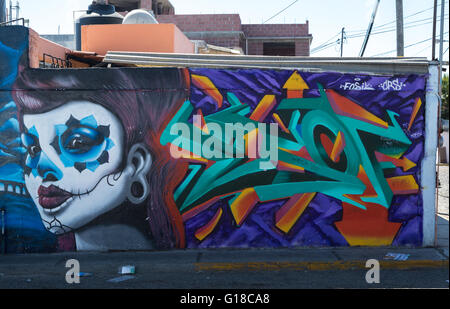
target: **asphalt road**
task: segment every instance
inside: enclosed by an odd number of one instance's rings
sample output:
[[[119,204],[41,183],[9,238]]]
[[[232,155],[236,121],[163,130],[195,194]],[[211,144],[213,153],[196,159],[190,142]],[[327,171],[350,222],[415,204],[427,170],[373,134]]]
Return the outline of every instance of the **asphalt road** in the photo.
[[[116,283],[108,282],[108,280],[118,276],[113,273],[97,272],[92,277],[80,278],[80,284],[69,284],[65,282],[65,271],[48,275],[19,275],[12,278],[5,278],[0,281],[0,288],[17,288],[22,289],[26,288],[79,289],[112,289],[116,288],[121,289],[227,289],[231,291],[235,289],[325,289],[348,288],[361,289],[372,288],[449,288],[447,281],[449,277],[448,269],[427,269],[425,270],[389,270],[381,271],[379,283],[368,284],[365,279],[366,271],[362,270],[346,271],[274,271],[232,272],[228,271],[214,272],[186,272],[156,271],[146,274],[137,275],[132,279]]]
[[[227,289],[231,291],[235,289],[327,289],[350,288],[358,289],[375,288],[449,288],[447,281],[449,277],[448,269],[393,270],[381,270],[379,283],[368,284],[365,279],[366,270],[340,271],[253,271],[249,272],[233,271],[203,272],[176,272],[168,270],[154,270],[148,273],[136,274],[133,279],[115,283],[107,281],[118,276],[114,271],[95,271],[93,277],[82,277],[79,284],[68,284],[65,280],[65,269],[48,274],[23,274],[12,277],[6,276],[0,279],[0,289],[48,289],[131,289]]]
[[[229,289],[298,289],[355,288],[448,288],[448,258],[438,250],[431,248],[413,249],[375,248],[344,248],[338,249],[221,250],[197,250],[154,252],[84,253],[62,254],[54,254],[8,255],[0,259],[0,289],[22,288],[88,289],[92,288],[109,289]],[[382,261],[385,254],[394,251],[409,253],[411,258],[404,262],[391,261],[388,268],[380,267],[380,283],[367,284],[365,263],[370,257]],[[66,262],[75,257],[79,262],[80,272],[90,274],[86,277],[80,277],[80,283],[66,283],[66,273],[72,269],[66,267]],[[118,273],[119,267],[128,264],[135,265],[136,271],[131,279],[115,283],[108,280],[121,277]],[[425,267],[414,267],[422,261],[426,261]],[[357,264],[345,264],[352,260]]]

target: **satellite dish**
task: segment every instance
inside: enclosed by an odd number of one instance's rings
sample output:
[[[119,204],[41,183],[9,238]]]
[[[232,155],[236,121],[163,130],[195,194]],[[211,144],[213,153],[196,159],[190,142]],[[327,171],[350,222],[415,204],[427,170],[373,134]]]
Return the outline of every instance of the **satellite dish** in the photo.
[[[125,24],[158,24],[158,22],[154,16],[152,14],[145,10],[141,9],[137,9],[129,12],[125,17],[122,23]]]

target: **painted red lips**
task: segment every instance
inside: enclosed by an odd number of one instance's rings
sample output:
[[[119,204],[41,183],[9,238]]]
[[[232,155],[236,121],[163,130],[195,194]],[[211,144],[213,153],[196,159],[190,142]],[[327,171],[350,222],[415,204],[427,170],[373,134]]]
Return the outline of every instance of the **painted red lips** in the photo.
[[[39,203],[43,208],[48,209],[52,209],[56,208],[61,205],[66,201],[73,196],[71,193],[61,189],[59,187],[52,185],[48,187],[40,186],[38,189]]]

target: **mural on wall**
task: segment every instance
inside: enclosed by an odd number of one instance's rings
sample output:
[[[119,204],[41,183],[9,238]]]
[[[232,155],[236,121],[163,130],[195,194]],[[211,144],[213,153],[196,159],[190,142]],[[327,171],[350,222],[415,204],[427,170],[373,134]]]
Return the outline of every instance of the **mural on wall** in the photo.
[[[13,94],[17,104],[23,144],[27,150],[24,166],[24,180],[28,191],[38,209],[44,225],[47,229],[58,236],[58,245],[66,250],[141,249],[184,247],[184,228],[182,220],[173,198],[169,193],[176,184],[176,175],[184,163],[172,158],[159,141],[161,130],[189,95],[186,85],[187,71],[175,69],[129,69],[93,71],[89,69],[70,70],[24,70],[16,81]],[[97,72],[101,74],[101,83],[97,82]]]
[[[331,73],[309,73],[296,71],[224,70],[194,69],[190,71],[192,84],[190,98],[180,109],[162,135],[161,143],[174,143],[187,151],[184,158],[189,164],[189,174],[173,194],[185,224],[188,247],[218,247],[223,246],[244,247],[371,245],[420,245],[422,233],[422,202],[419,188],[420,178],[420,164],[423,154],[424,126],[423,110],[425,79],[420,76],[398,76],[394,77]],[[212,131],[226,132],[227,123],[255,124],[243,137],[248,144],[253,139],[259,148],[256,153],[266,152],[270,141],[258,138],[260,123],[278,123],[278,161],[266,170],[262,170],[258,161],[268,161],[260,156],[235,158],[223,155],[230,138]],[[179,122],[189,123],[193,137],[200,130],[204,143],[203,148],[181,141],[172,126]],[[201,156],[206,144],[213,144],[214,140],[222,144],[215,156],[208,160]],[[200,117],[199,126],[193,122],[193,115]]]
[[[152,249],[226,247],[352,246],[357,245],[420,245],[422,241],[422,199],[420,189],[420,166],[424,150],[424,110],[426,77],[417,75],[399,76],[304,72],[300,70],[239,70],[148,68],[33,70],[21,68],[13,84],[1,92],[12,99],[4,104],[14,106],[14,114],[8,114],[15,124],[14,139],[19,152],[5,152],[18,169],[16,173],[22,196],[33,204],[36,217],[48,234],[56,238],[54,250]],[[11,146],[10,137],[2,132],[1,145]],[[8,170],[1,170],[2,180],[13,174]],[[45,237],[37,234],[34,243],[39,244]],[[5,203],[6,195],[0,195],[0,203]],[[49,238],[41,250],[48,250]]]
[[[5,225],[4,235],[0,235],[1,252],[11,253],[18,252],[30,252],[53,251],[55,247],[55,236],[45,229],[40,218],[36,207],[27,192],[23,175],[22,160],[26,152],[21,142],[16,105],[10,93],[18,72],[19,64],[26,65],[26,55],[28,48],[28,33],[27,28],[11,26],[6,34],[6,27],[1,27],[0,38],[0,210],[3,210],[3,221]]]

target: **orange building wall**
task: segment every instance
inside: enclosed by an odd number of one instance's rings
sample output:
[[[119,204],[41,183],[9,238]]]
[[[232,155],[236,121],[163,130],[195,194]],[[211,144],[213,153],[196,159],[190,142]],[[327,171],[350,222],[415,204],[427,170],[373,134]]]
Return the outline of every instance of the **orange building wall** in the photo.
[[[61,59],[66,59],[66,55],[70,50],[60,45],[43,38],[39,36],[39,34],[33,30],[29,28],[29,64],[31,68],[39,68],[40,61],[43,61],[43,57],[44,53],[48,54]],[[46,62],[51,62],[50,58],[46,58]]]
[[[195,46],[183,32],[175,25],[173,25],[174,27],[174,52],[177,53],[194,53],[195,51]]]
[[[82,26],[82,51],[96,52],[97,54],[104,55],[109,51],[124,51],[147,52],[184,53],[194,53],[194,44],[173,24],[115,24],[111,25],[92,25]]]

